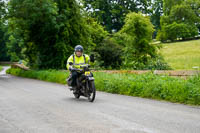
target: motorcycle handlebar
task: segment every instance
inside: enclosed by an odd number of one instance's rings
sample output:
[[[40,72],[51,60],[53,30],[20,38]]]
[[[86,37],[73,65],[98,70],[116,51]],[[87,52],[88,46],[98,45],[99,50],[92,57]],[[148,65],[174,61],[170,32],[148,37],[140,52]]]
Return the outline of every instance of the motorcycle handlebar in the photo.
[[[80,69],[72,68],[71,71],[82,71],[84,70]]]

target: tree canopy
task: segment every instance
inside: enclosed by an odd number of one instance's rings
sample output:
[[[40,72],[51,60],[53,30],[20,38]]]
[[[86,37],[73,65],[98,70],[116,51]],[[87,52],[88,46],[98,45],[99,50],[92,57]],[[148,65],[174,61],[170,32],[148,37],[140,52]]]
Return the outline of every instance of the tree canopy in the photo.
[[[150,11],[149,7],[151,4],[151,0],[125,0],[127,1],[121,0],[84,0],[83,2],[86,10],[91,13],[91,16],[97,18],[97,19],[110,33],[113,30],[119,31],[122,27],[124,25],[124,21],[126,16],[129,12],[141,12],[145,14],[150,13]]]
[[[10,0],[7,4],[1,0],[0,3],[0,53],[1,51],[0,60],[10,60],[14,61],[25,60],[31,68],[40,69],[56,69],[65,68],[67,59],[70,55],[74,53],[74,47],[77,45],[83,45],[86,53],[95,54],[97,58],[96,64],[100,65],[103,68],[113,68],[117,69],[124,68],[142,68],[150,63],[150,67],[144,67],[147,68],[152,68],[155,66],[160,69],[165,67],[161,65],[157,67],[157,59],[163,59],[157,53],[157,47],[150,43],[155,36],[162,41],[172,41],[196,38],[200,29],[200,0],[41,0]],[[142,65],[142,67],[137,67]]]
[[[5,61],[11,60],[10,59],[10,58],[7,53],[8,50],[6,46],[6,43],[8,39],[8,37],[6,33],[7,31],[7,25],[4,23],[6,23],[6,19],[5,18],[7,13],[6,12],[6,5],[4,1],[0,0],[0,60]]]
[[[75,45],[81,44],[84,46],[90,45],[90,42],[88,40],[88,31],[85,19],[83,17],[78,3],[74,0],[54,0],[56,1],[48,0],[42,0],[44,1],[37,0],[33,1],[31,0],[11,0],[8,7],[9,13],[9,17],[8,21],[9,27],[9,33],[11,33],[12,39],[9,43],[12,43],[12,40],[16,40],[13,42],[21,42],[20,46],[22,51],[25,55],[25,57],[33,68],[64,68],[67,58],[71,53]]]
[[[157,38],[161,40],[162,41],[170,40],[173,41],[177,39],[178,38],[180,38],[184,40],[189,38],[193,38],[198,35],[200,20],[199,16],[200,6],[199,2],[198,2],[195,0],[188,0],[184,1],[178,0],[173,1],[169,0],[164,0],[164,16],[162,16],[160,21],[161,23],[161,30]]]

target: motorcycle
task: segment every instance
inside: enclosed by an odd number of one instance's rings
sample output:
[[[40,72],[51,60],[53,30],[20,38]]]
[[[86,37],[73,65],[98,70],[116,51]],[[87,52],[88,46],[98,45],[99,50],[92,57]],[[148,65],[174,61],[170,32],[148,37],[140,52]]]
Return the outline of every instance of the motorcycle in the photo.
[[[76,71],[78,72],[80,76],[78,77],[76,81],[77,85],[76,85],[75,89],[72,89],[73,93],[75,97],[75,98],[79,99],[81,95],[82,96],[87,97],[90,102],[93,102],[95,99],[96,94],[96,90],[94,80],[95,80],[91,71],[89,68],[90,68],[90,65],[87,64],[83,65],[82,65],[79,67],[83,69],[78,69],[74,68],[70,71]],[[67,80],[69,86],[71,86],[72,78],[72,72]]]

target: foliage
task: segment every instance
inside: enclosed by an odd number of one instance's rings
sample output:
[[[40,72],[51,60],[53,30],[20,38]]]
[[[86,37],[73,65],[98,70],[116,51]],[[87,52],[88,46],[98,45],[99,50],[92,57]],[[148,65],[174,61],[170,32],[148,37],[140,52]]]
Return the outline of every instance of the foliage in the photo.
[[[168,40],[174,41],[178,38],[180,38],[184,40],[187,38],[191,38],[198,34],[197,30],[198,32],[198,30],[196,26],[194,25],[188,25],[184,23],[180,23],[178,24],[175,22],[171,23],[173,24],[166,25],[162,27],[162,31],[165,33],[164,37],[162,36],[164,34],[162,33],[158,33],[161,34],[163,34],[161,35],[157,37],[161,40],[165,40],[170,39]]]
[[[137,70],[170,70],[172,69],[164,59],[163,56],[158,54],[159,55],[154,56],[156,57],[150,58],[149,58],[145,64],[143,62],[139,62],[134,64],[133,68]]]
[[[123,58],[124,58],[124,62],[123,63],[124,67],[128,67],[130,68],[135,65],[133,64],[138,64],[139,62],[146,63],[148,59],[154,57],[156,54],[156,45],[149,44],[152,39],[152,34],[154,30],[152,25],[148,17],[143,16],[141,13],[137,14],[138,13],[129,13],[126,18],[125,23],[125,24],[121,30],[116,35],[116,39],[119,43],[121,45],[125,47],[123,53],[124,53]]]
[[[168,16],[170,14],[171,10],[173,7],[173,6],[178,5],[179,5],[184,1],[182,0],[163,0],[163,7],[164,15]]]
[[[197,1],[193,0],[189,0],[182,2],[184,1],[178,0],[164,0],[164,16],[162,16],[160,21],[161,23],[161,29],[159,32],[157,39],[162,40],[160,41],[165,41],[169,40],[174,41],[178,38],[180,38],[183,40],[191,38],[194,38],[197,34],[198,36],[198,30],[200,22],[198,11],[200,7],[200,3],[199,2],[195,3]]]
[[[111,38],[106,38],[96,49],[96,50],[99,55],[100,56],[96,59],[101,63],[97,65],[101,65],[99,66],[103,67],[107,69],[119,69],[122,63],[122,57],[121,55],[123,51],[122,52],[122,47],[115,42],[116,41]]]
[[[141,12],[146,14],[150,12],[149,7],[151,3],[151,0],[138,0],[140,1],[127,0],[126,1],[120,0],[83,0],[84,6],[87,11],[90,12],[91,16],[95,18],[97,18],[98,22],[104,26],[105,26],[107,31],[112,32],[112,30],[114,30],[119,31],[122,27],[124,24],[125,16],[130,12]]]
[[[156,38],[158,31],[161,27],[160,26],[160,19],[163,13],[163,0],[154,0],[152,4],[151,18],[150,18],[152,23],[155,27],[154,26],[155,30],[155,31],[153,35],[153,38]]]
[[[84,46],[90,46],[92,43],[89,38],[90,37],[85,19],[81,14],[80,5],[74,0],[70,0],[66,1],[62,0],[54,0],[56,1],[48,0],[42,0],[44,1],[36,0],[35,1],[29,0],[20,0],[22,1],[14,0],[9,1],[9,20],[8,18],[9,26],[9,33],[11,37],[10,44],[11,49],[14,43],[21,48],[21,53],[23,53],[30,64],[31,67],[36,68],[64,68],[67,58],[72,52],[75,45],[80,44]]]
[[[90,38],[92,43],[91,47],[89,46],[87,46],[88,51],[86,52],[95,52],[96,48],[98,48],[101,44],[103,41],[109,34],[103,27],[102,25],[101,25],[92,18],[88,16],[87,16],[86,20],[87,22],[87,26],[90,36],[89,40]]]
[[[99,73],[95,73],[96,81],[96,87],[101,91],[105,91],[110,93],[114,93],[133,96],[137,96],[155,99],[160,99],[175,102],[186,103],[191,104],[195,104],[199,105],[200,103],[200,89],[198,85],[198,83],[194,82],[192,84],[191,80],[186,80],[176,78],[172,78],[167,76],[159,76],[151,74],[138,75],[124,74],[125,75],[119,74],[111,74]],[[199,81],[199,77],[194,77],[195,81]]]
[[[187,80],[176,78],[169,77],[164,75],[160,76],[151,74],[152,73],[139,75],[131,74],[109,74],[101,72],[96,72],[94,73],[95,81],[95,85],[97,90],[112,93],[125,95],[142,97],[156,99],[169,101],[173,102],[177,102],[181,103],[188,104],[200,105],[200,78],[199,76],[193,77]],[[31,70],[33,71],[24,71],[19,69],[15,69],[11,68],[7,72],[14,75],[32,78],[43,80],[47,81],[60,83],[65,84],[68,73],[59,71],[51,70],[37,71]]]
[[[16,62],[20,60],[21,59],[25,59],[25,57],[24,53],[26,48],[22,47],[25,45],[23,45],[24,43],[23,39],[19,37],[19,36],[14,33],[9,33],[9,32],[8,30],[7,34],[9,37],[7,43],[6,41],[6,46],[8,50],[7,49],[7,54],[10,55],[11,60],[12,62]]]
[[[198,0],[188,0],[186,1],[185,2],[186,5],[190,5],[191,7],[191,8],[194,12],[197,17],[196,16],[196,22],[197,20],[196,25],[198,28],[200,32],[200,17],[197,16],[199,16],[200,16],[200,1]]]
[[[5,23],[5,17],[7,13],[6,12],[6,5],[4,1],[0,0],[0,61],[9,61],[10,59],[10,58],[7,54],[7,50],[6,43],[8,39],[8,36],[6,35],[7,29],[7,25]]]

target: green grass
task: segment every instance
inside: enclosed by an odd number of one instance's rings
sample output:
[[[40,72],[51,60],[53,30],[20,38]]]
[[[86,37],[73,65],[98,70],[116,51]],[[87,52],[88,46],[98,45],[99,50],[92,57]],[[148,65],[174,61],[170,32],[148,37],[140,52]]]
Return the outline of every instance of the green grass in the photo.
[[[131,74],[111,74],[100,72],[95,72],[94,75],[95,79],[95,83],[97,90],[112,93],[125,95],[142,97],[147,98],[163,100],[187,104],[200,105],[200,76],[198,76],[191,78],[187,80],[184,80],[180,78],[174,78],[166,76],[162,76],[154,75],[151,73],[139,75]],[[68,76],[70,74],[62,71],[51,70],[37,71],[26,71],[18,69],[9,69],[7,72],[14,75],[19,76],[37,79],[53,82],[65,84],[66,83],[66,79]]]
[[[3,69],[2,65],[1,67],[0,65],[0,71],[4,70]]]
[[[163,49],[162,47],[161,52],[164,57],[164,58],[168,64],[173,68],[171,69],[180,70],[196,70],[192,67],[199,67],[199,71],[200,69],[200,40],[195,40],[191,41],[179,42],[173,43],[169,43],[163,44]]]
[[[12,68],[13,69],[9,69],[8,68],[7,73],[17,76],[19,76],[29,78],[42,80],[45,81],[58,83],[63,84],[67,83],[66,82],[66,78],[68,77],[69,73],[65,73],[62,71],[50,70],[46,70],[34,71],[36,70],[25,71],[20,69]]]

